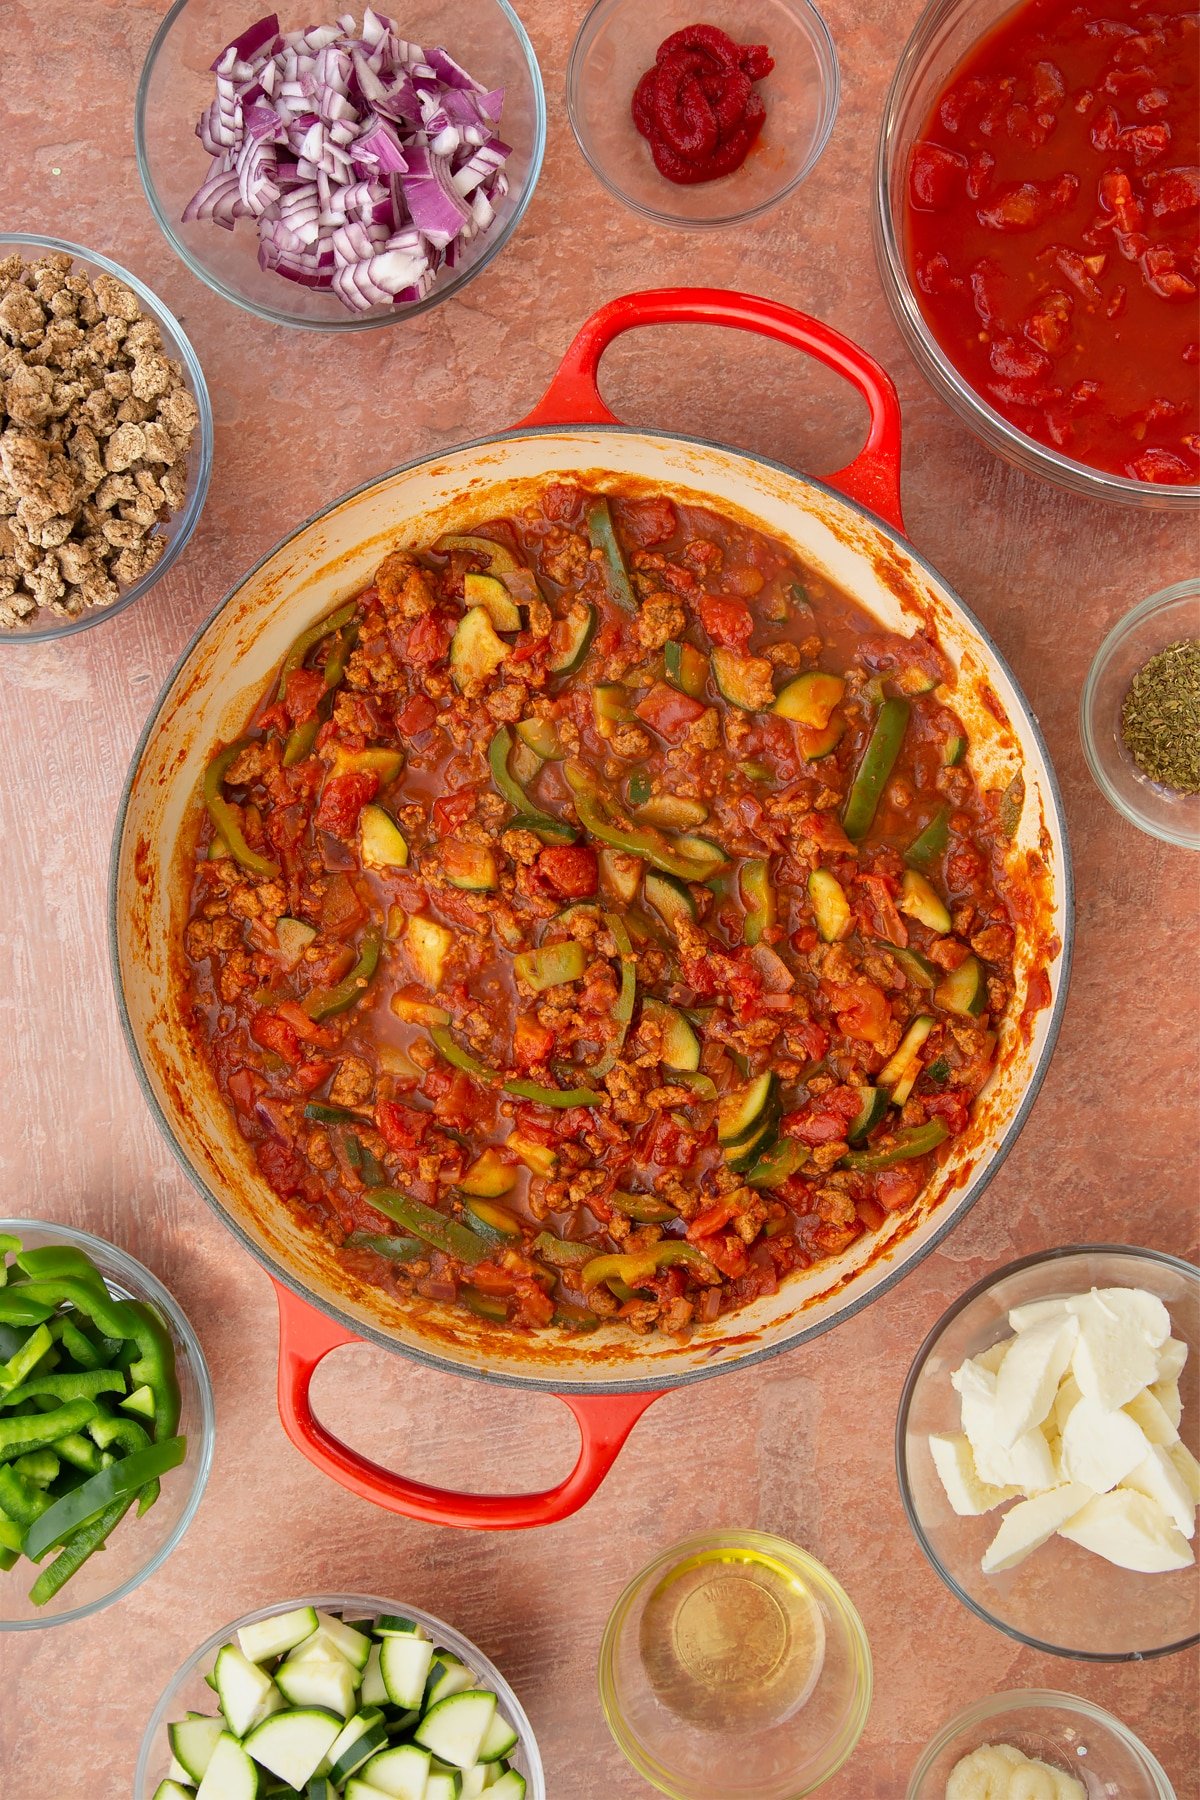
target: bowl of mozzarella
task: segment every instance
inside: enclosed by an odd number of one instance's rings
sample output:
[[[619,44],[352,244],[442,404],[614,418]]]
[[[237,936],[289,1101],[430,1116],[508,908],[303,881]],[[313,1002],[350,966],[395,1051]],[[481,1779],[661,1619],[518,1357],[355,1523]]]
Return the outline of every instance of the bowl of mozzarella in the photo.
[[[1197,1461],[1197,1348],[1200,1343],[1200,1270],[1175,1257],[1150,1250],[1102,1246],[1065,1249],[1027,1258],[983,1279],[945,1313],[918,1352],[902,1395],[897,1426],[897,1467],[902,1498],[916,1538],[942,1579],[978,1615],[1025,1644],[1055,1654],[1095,1660],[1138,1659],[1183,1648],[1200,1638],[1200,1588],[1195,1551],[1200,1465]]]

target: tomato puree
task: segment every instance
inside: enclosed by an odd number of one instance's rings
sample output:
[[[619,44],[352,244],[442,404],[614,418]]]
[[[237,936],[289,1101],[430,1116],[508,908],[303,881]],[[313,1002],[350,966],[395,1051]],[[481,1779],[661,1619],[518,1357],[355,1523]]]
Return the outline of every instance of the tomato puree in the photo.
[[[730,174],[742,165],[761,132],[766,115],[764,102],[752,85],[769,75],[775,64],[765,45],[739,45],[712,25],[695,24],[672,34],[659,45],[654,65],[641,78],[632,98],[632,115],[639,133],[648,140],[656,167],[670,181],[688,186]]]
[[[909,264],[927,323],[958,371],[1003,417],[1040,442],[1093,467],[1148,482],[1189,485],[1200,479],[1200,319],[1198,313],[1200,176],[1198,143],[1200,28],[1191,0],[1034,0],[1018,8],[962,62],[934,107],[909,161],[906,210]]]

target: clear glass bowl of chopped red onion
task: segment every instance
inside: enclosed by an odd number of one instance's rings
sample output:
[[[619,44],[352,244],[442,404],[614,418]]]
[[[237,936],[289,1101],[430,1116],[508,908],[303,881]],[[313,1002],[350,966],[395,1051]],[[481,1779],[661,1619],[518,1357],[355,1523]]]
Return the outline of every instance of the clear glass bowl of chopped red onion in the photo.
[[[308,0],[257,18],[253,0],[176,0],[154,37],[142,73],[136,102],[135,139],[139,171],[152,211],[169,242],[192,272],[228,300],[271,322],[322,331],[372,328],[418,314],[457,292],[502,251],[524,214],[541,168],[546,130],[544,88],[529,37],[507,0],[462,0],[451,9],[427,0],[385,13],[361,6],[339,15]]]

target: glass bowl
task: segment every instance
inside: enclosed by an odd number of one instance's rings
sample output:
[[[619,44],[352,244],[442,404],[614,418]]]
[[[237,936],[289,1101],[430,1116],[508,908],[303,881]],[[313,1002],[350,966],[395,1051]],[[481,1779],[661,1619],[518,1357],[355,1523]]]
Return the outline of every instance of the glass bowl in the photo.
[[[1200,794],[1182,794],[1153,782],[1135,763],[1126,748],[1121,733],[1121,712],[1131,679],[1147,660],[1182,638],[1200,637],[1200,580],[1192,579],[1169,586],[1137,605],[1106,636],[1094,657],[1081,697],[1080,728],[1087,764],[1100,790],[1117,811],[1143,831],[1166,842],[1194,850],[1200,849]]]
[[[27,1250],[57,1244],[75,1246],[93,1259],[113,1296],[151,1304],[167,1326],[174,1344],[181,1399],[180,1432],[189,1438],[185,1463],[163,1477],[160,1498],[142,1519],[129,1513],[110,1537],[103,1552],[92,1556],[47,1605],[37,1608],[26,1598],[34,1579],[33,1566],[22,1557],[8,1574],[0,1574],[0,1631],[36,1630],[83,1620],[125,1597],[162,1566],[188,1529],[203,1496],[213,1456],[215,1424],[212,1390],[206,1362],[198,1339],[176,1301],[151,1272],[120,1249],[88,1233],[62,1224],[23,1218],[0,1219],[0,1232],[16,1235]]]
[[[636,1576],[620,1597],[606,1626],[599,1657],[599,1686],[605,1717],[617,1745],[642,1777],[674,1800],[799,1800],[831,1777],[851,1756],[865,1725],[872,1698],[872,1659],[864,1628],[854,1605],[828,1570],[801,1548],[777,1537],[752,1530],[699,1535],[668,1548]]]
[[[517,1746],[507,1759],[527,1780],[526,1800],[546,1800],[545,1772],[530,1722],[516,1694],[495,1665],[469,1640],[450,1625],[404,1601],[357,1594],[341,1595],[319,1594],[278,1601],[247,1614],[220,1629],[197,1648],[167,1684],[150,1718],[139,1751],[132,1792],[135,1800],[151,1800],[159,1782],[166,1777],[172,1757],[167,1726],[190,1710],[213,1715],[217,1700],[204,1679],[218,1650],[242,1627],[306,1605],[347,1614],[352,1618],[395,1614],[423,1624],[437,1645],[450,1650],[478,1673],[482,1684],[496,1693],[503,1711],[519,1734]]]
[[[760,139],[740,169],[715,181],[688,186],[674,185],[658,173],[648,145],[634,127],[629,105],[641,75],[654,64],[658,45],[670,34],[696,21],[697,8],[686,0],[597,0],[582,22],[571,51],[567,75],[567,111],[581,151],[600,181],[627,206],[658,224],[696,231],[741,224],[780,202],[806,178],[824,150],[834,126],[841,90],[836,50],[824,19],[807,0],[717,0],[701,9],[704,22],[718,26],[740,43],[766,43],[777,66],[756,88],[766,104],[767,117]]]
[[[884,103],[875,159],[873,230],[876,259],[887,300],[906,344],[927,382],[986,447],[1019,468],[1083,496],[1157,509],[1189,509],[1200,503],[1200,487],[1143,482],[1082,464],[1031,438],[996,412],[957,371],[927,324],[910,276],[904,236],[905,192],[910,153],[939,94],[965,56],[1013,8],[1013,0],[929,0],[903,50]]]
[[[994,1695],[972,1704],[950,1720],[925,1749],[910,1778],[905,1800],[945,1800],[947,1779],[958,1759],[986,1743],[1013,1744],[1028,1757],[1036,1757],[1073,1776],[1083,1785],[1089,1800],[1175,1800],[1174,1789],[1157,1760],[1121,1721],[1089,1701],[1055,1691],[1017,1690]]]
[[[183,504],[158,531],[166,546],[156,565],[108,605],[88,607],[78,617],[61,617],[40,606],[26,625],[0,629],[0,644],[19,644],[63,637],[111,619],[144,595],[168,570],[187,545],[205,504],[213,462],[213,417],[206,383],[198,357],[178,322],[157,296],[131,273],[103,255],[59,239],[39,235],[0,232],[0,259],[17,252],[27,262],[49,253],[70,254],[78,272],[92,278],[103,273],[118,279],[135,293],[144,314],[154,319],[160,329],[166,355],[181,362],[185,381],[199,411],[199,422],[189,453],[189,476]]]
[[[208,221],[182,222],[183,210],[207,172],[210,160],[195,135],[195,123],[216,92],[210,63],[256,16],[245,0],[175,0],[156,33],[144,63],[135,106],[135,146],[140,177],[151,209],[167,240],[192,273],[229,301],[270,322],[321,331],[363,330],[410,319],[458,293],[502,251],[526,210],[540,172],[546,137],[545,99],[539,68],[525,28],[506,0],[461,0],[450,10],[436,0],[413,0],[399,18],[404,37],[411,42],[442,45],[473,75],[507,91],[500,130],[514,150],[505,167],[511,185],[492,227],[468,245],[453,271],[443,271],[424,299],[402,306],[390,304],[365,313],[351,313],[332,292],[313,291],[258,267],[258,235],[251,220],[239,220],[231,233]],[[284,32],[336,17],[338,8],[309,0],[285,0],[274,7]],[[361,21],[361,3],[353,13]]]
[[[996,1575],[984,1575],[979,1560],[998,1527],[999,1512],[962,1518],[951,1510],[927,1447],[929,1434],[960,1431],[959,1401],[949,1376],[962,1362],[1010,1335],[1006,1312],[1018,1304],[1113,1286],[1141,1287],[1158,1296],[1169,1309],[1173,1334],[1188,1344],[1189,1355],[1180,1383],[1183,1404],[1182,1437],[1193,1449],[1200,1424],[1200,1270],[1169,1254],[1120,1246],[1083,1246],[1044,1252],[1013,1263],[972,1286],[938,1321],[917,1353],[901,1396],[896,1431],[896,1462],[902,1502],[919,1545],[952,1592],[981,1619],[1033,1649],[1087,1661],[1134,1661],[1183,1649],[1200,1639],[1200,1588],[1195,1567],[1152,1576],[1122,1569],[1056,1536],[1015,1567]]]

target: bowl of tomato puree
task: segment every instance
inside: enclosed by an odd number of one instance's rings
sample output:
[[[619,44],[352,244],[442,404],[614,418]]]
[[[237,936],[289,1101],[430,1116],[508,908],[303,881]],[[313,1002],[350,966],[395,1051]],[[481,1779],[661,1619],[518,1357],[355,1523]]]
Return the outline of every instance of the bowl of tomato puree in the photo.
[[[901,56],[885,105],[876,158],[875,244],[886,294],[911,350],[930,383],[983,441],[1010,461],[1078,493],[1146,506],[1194,506],[1200,496],[1200,150],[1200,28],[1187,0],[1026,0],[1014,8],[999,0],[931,0]]]
[[[839,65],[827,25],[808,0],[596,0],[578,30],[567,71],[567,108],[577,141],[594,174],[619,200],[656,223],[695,231],[741,224],[781,202],[799,186],[818,161],[833,129],[839,98]]]

